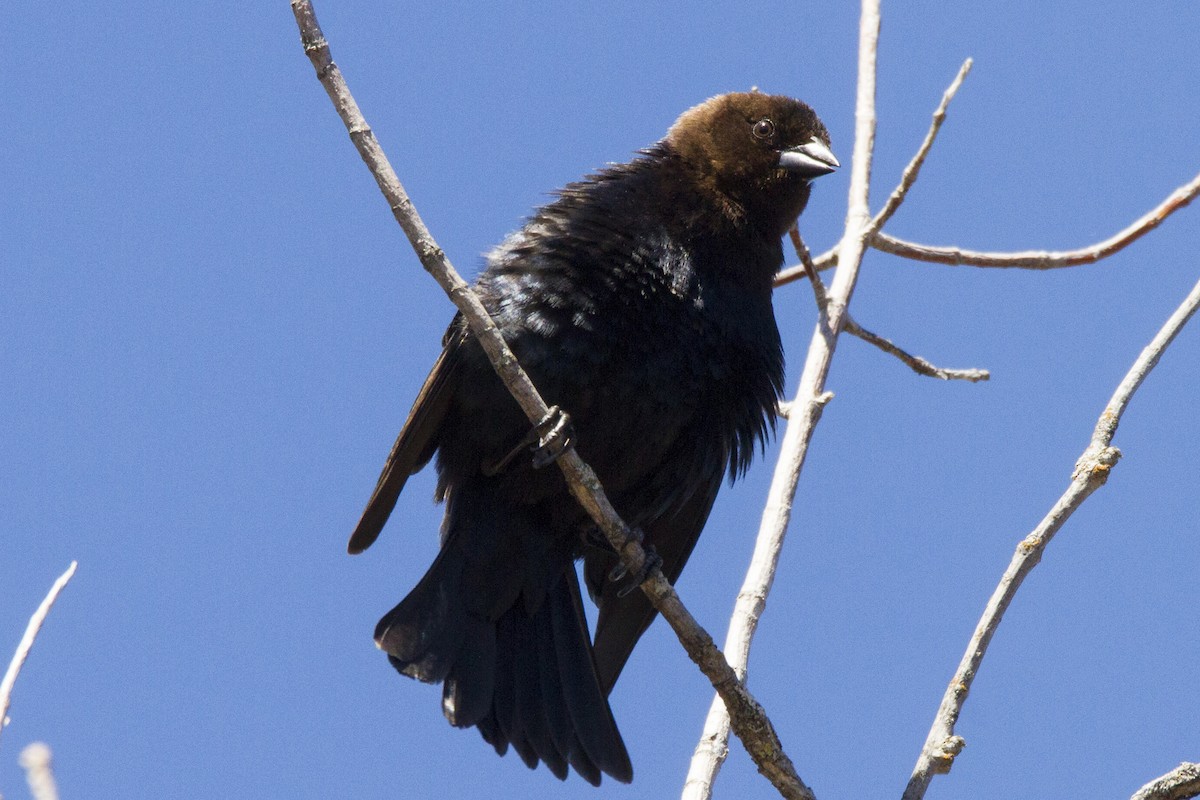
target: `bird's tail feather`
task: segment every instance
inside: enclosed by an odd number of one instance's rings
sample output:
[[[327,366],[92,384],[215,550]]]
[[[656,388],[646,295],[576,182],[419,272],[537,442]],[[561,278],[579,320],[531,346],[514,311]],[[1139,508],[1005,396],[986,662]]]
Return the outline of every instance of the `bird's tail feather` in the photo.
[[[630,760],[597,677],[573,566],[569,566],[546,594],[544,602],[531,617],[522,603],[514,606],[498,621],[495,689],[490,713],[476,721],[461,721],[478,726],[484,738],[503,754],[510,745],[531,768],[540,760],[557,776],[564,779],[569,765],[593,785],[599,785],[602,772],[624,783],[633,779]],[[451,686],[461,685],[453,673],[447,684],[447,697]]]
[[[513,593],[512,585],[524,583],[521,577],[506,573],[512,565],[481,570],[457,538],[455,525],[430,569],[410,594],[378,623],[375,640],[399,672],[425,682],[443,682],[443,710],[451,725],[476,728],[501,755],[511,746],[530,768],[542,761],[560,779],[567,777],[568,765],[589,782],[598,785],[603,772],[624,783],[632,779],[630,760],[598,680],[574,565],[569,562],[542,593],[522,588],[520,595],[541,595],[539,603]],[[486,588],[478,585],[481,572],[492,576]],[[507,600],[505,609],[497,609],[497,597]]]
[[[425,682],[434,683],[444,680],[454,663],[465,636],[465,614],[458,588],[461,583],[463,564],[461,559],[447,557],[448,551],[443,550],[422,579],[403,601],[384,616],[377,624],[374,637],[378,646],[388,654],[389,661],[401,673]]]

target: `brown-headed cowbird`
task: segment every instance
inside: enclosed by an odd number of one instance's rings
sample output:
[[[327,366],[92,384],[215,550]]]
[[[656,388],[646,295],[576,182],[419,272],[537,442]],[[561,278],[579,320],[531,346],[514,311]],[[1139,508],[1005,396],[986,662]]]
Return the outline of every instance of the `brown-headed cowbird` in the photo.
[[[807,203],[810,180],[837,168],[825,127],[807,104],[756,92],[719,95],[685,112],[660,141],[626,164],[613,165],[570,185],[490,254],[475,290],[546,401],[570,413],[577,452],[593,467],[623,519],[643,531],[670,582],[678,577],[705,523],[723,477],[742,474],[774,423],[783,375],[783,354],[771,304],[772,278],[784,260],[780,240]],[[437,498],[446,504],[439,555],[420,582],[376,627],[375,640],[399,672],[426,682],[443,682],[443,712],[455,727],[476,726],[501,755],[511,745],[532,769],[540,759],[562,780],[570,767],[597,786],[602,772],[628,783],[633,769],[606,699],[630,653],[656,613],[642,593],[619,581],[618,560],[570,494],[559,469],[537,469],[528,455],[509,457],[528,440],[530,425],[496,375],[468,327],[456,316],[445,336],[444,349],[419,393],[348,548],[360,553],[376,539],[408,477],[437,455]],[[574,562],[582,557],[587,588],[600,609],[594,644],[590,639]]]

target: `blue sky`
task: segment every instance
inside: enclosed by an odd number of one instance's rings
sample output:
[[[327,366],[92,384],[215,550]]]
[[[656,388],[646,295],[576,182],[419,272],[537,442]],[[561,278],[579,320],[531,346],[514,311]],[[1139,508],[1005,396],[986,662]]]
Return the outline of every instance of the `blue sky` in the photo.
[[[349,558],[343,547],[453,310],[413,257],[305,60],[287,3],[85,5],[69,2],[6,8],[0,198],[0,659],[7,660],[31,611],[71,559],[81,562],[20,679],[0,749],[0,793],[25,796],[16,754],[30,740],[50,742],[63,797],[671,797],[679,792],[711,692],[661,623],[642,640],[612,699],[637,774],[631,787],[560,782],[444,724],[436,690],[397,677],[370,641],[374,622],[414,584],[434,554],[439,516],[427,473],[411,481],[389,528],[368,554]],[[944,268],[869,252],[851,309],[857,320],[942,365],[987,367],[994,379],[982,385],[933,382],[854,340],[843,341],[828,382],[835,393],[812,446],[779,576],[751,660],[751,687],[769,710],[800,773],[821,798],[899,796],[968,635],[1013,549],[1062,491],[1098,415],[1124,371],[1200,275],[1200,209],[1188,209],[1108,262],[1050,273]],[[756,87],[805,99],[822,115],[844,164],[851,148],[858,11],[849,4],[741,3],[723,10],[680,3],[523,4],[500,11],[468,4],[324,3],[316,10],[359,102],[432,231],[464,274],[555,187],[658,139],[681,110],[718,92]],[[875,205],[881,203],[923,135],[941,93],[967,55],[977,61],[915,190],[887,230],[904,238],[984,249],[1075,248],[1118,231],[1200,170],[1200,6],[1180,0],[1153,4],[889,4],[883,9]],[[929,798],[1121,797],[1200,751],[1197,423],[1195,401],[1200,330],[1187,328],[1135,400],[1114,441],[1126,454],[1109,483],[1070,521],[1016,600],[985,662],[958,728],[968,744],[950,776],[936,778]],[[721,498],[678,589],[695,614],[720,640],[751,550],[775,448]],[[801,227],[814,250],[833,244],[843,223],[848,169],[819,181]],[[776,294],[793,391],[814,321],[811,294],[800,284]],[[772,797],[737,743],[717,787],[723,797]]]

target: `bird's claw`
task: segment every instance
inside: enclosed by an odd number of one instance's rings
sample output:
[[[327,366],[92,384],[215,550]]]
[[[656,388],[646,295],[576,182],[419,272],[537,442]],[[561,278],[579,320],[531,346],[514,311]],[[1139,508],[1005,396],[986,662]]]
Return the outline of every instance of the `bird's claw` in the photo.
[[[624,579],[628,573],[628,569],[622,561],[618,560],[617,564],[609,573],[607,577],[610,582],[618,582]],[[640,528],[632,527],[628,529],[629,537],[640,544],[644,543],[644,533]],[[611,546],[603,533],[596,531],[597,537],[603,541],[604,549],[616,556],[616,551]],[[649,547],[648,550],[652,551],[653,547]]]
[[[642,565],[637,574],[631,577],[628,569],[622,561],[609,572],[608,578],[611,582],[624,584],[617,592],[617,598],[623,598],[635,590],[656,570],[661,569],[663,561],[652,544],[643,544],[644,558]],[[642,542],[643,537],[641,531],[634,528],[631,532],[637,541]]]
[[[573,445],[574,431],[569,415],[557,406],[551,406],[546,415],[503,457],[494,463],[483,466],[483,474],[490,477],[502,472],[526,448],[533,452],[532,464],[535,469],[540,469],[555,461]]]
[[[553,463],[574,444],[574,430],[570,415],[556,406],[551,406],[546,415],[534,428],[531,433],[536,435],[536,444],[531,447],[533,454],[532,465],[536,470]]]

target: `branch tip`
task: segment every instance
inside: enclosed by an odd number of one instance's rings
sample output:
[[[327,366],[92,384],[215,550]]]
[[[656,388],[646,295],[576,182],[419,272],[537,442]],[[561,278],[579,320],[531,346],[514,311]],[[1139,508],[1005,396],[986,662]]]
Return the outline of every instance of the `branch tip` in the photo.
[[[17,678],[49,613],[63,590],[75,574],[78,564],[74,559],[65,571],[55,580],[49,591],[32,616],[4,675],[0,682],[0,734],[8,721],[7,713],[11,704],[12,692]]]
[[[1061,251],[1036,250],[1012,252],[991,252],[967,250],[951,246],[939,246],[920,244],[900,239],[879,231],[872,237],[871,246],[878,250],[912,260],[954,266],[969,266],[989,268],[1011,268],[1035,270],[1047,270],[1091,264],[1112,256],[1160,225],[1168,216],[1185,207],[1200,193],[1200,173],[1189,182],[1179,187],[1157,206],[1122,230],[1105,240],[1075,250]],[[795,268],[789,268],[779,275],[790,275]]]

